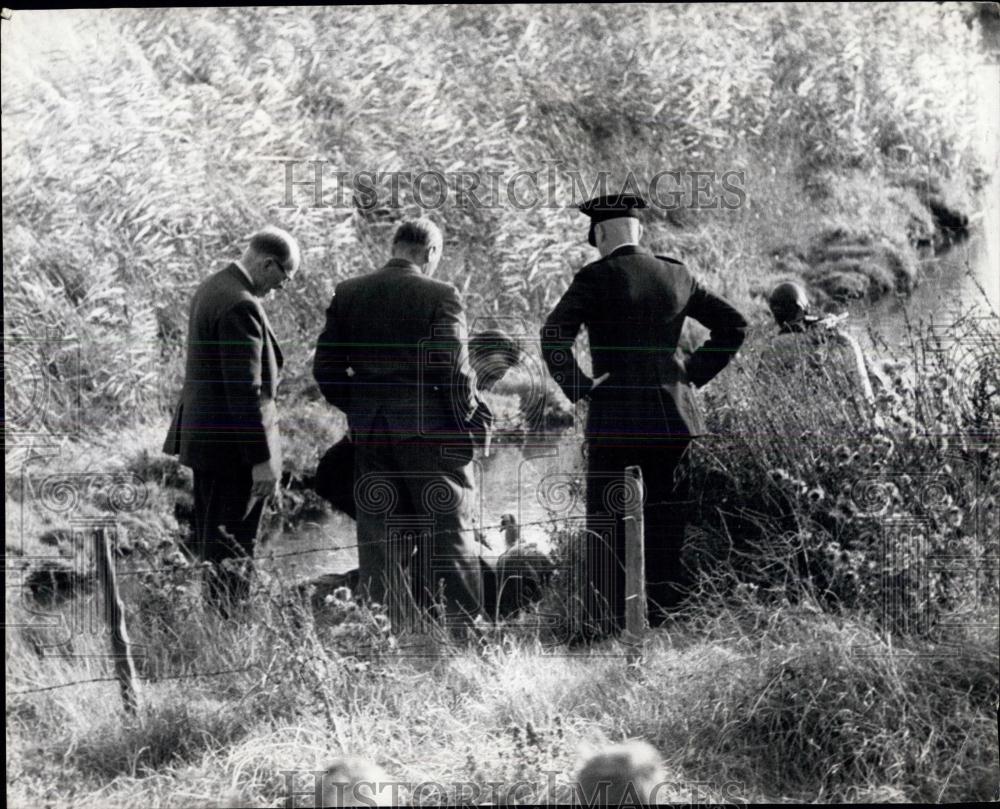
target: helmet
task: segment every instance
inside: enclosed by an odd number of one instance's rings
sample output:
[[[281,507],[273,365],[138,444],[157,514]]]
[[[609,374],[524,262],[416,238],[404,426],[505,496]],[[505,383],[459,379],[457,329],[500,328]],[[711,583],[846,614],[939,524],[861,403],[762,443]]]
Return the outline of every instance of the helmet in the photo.
[[[768,297],[768,305],[775,319],[779,325],[799,321],[808,313],[811,305],[806,291],[800,284],[793,282],[783,282],[773,288]]]

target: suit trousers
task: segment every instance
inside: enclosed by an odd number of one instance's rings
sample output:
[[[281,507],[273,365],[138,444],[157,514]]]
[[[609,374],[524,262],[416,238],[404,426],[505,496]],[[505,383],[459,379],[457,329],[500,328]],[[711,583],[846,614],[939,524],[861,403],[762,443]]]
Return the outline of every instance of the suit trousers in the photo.
[[[429,610],[433,614],[443,600],[444,625],[464,628],[480,613],[482,601],[481,565],[472,544],[474,488],[471,471],[472,445],[454,447],[421,437],[390,441],[355,437],[355,498],[357,511],[358,551],[362,593],[373,601],[385,604],[396,631],[420,631]]]
[[[214,470],[195,469],[193,475],[194,495],[195,549],[199,559],[213,563],[207,574],[207,597],[226,614],[231,604],[245,599],[249,590],[250,561],[253,553],[253,544],[260,528],[264,499],[252,495],[252,466],[236,466],[230,471],[222,472]],[[222,565],[225,560],[245,560],[242,565]]]
[[[618,441],[593,439],[588,440],[587,509],[588,536],[584,556],[583,632],[590,635],[618,632],[625,627],[625,518],[629,496],[624,485],[625,467],[638,466],[642,470],[645,492],[643,504],[647,607],[651,625],[662,622],[663,611],[675,607],[683,597],[689,577],[681,562],[681,553],[689,503],[688,474],[675,474],[684,469],[690,438],[664,439],[628,446]]]

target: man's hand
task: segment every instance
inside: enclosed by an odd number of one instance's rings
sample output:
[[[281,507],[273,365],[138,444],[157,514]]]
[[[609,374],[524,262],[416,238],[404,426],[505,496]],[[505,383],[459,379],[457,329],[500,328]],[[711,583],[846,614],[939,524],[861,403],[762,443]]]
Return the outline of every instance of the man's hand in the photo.
[[[489,448],[492,437],[492,429],[494,421],[494,415],[485,401],[479,400],[472,418],[470,419],[474,441],[484,447],[488,456]]]
[[[473,432],[484,434],[491,431],[495,418],[491,409],[485,401],[479,400],[470,421],[473,427]]]
[[[265,498],[270,496],[276,494],[278,481],[271,469],[269,462],[263,462],[253,466],[252,471],[252,486],[251,495],[256,497]]]
[[[594,380],[590,390],[585,394],[584,398],[589,400],[595,390],[610,377],[610,372],[606,372]]]

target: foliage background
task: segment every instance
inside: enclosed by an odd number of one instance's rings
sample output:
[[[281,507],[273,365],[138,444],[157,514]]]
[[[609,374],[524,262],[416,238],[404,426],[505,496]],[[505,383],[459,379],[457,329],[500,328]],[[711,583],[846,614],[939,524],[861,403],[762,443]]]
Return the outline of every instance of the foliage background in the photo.
[[[760,375],[757,354],[770,335],[760,293],[778,278],[803,277],[824,305],[910,290],[942,232],[931,207],[971,214],[984,175],[972,147],[978,12],[969,5],[871,3],[159,9],[48,14],[43,24],[3,29],[2,76],[5,418],[71,437],[45,455],[28,445],[6,446],[5,558],[11,578],[90,564],[60,513],[40,507],[35,486],[49,474],[134,476],[146,495],[133,512],[117,514],[123,588],[133,640],[144,645],[142,713],[133,721],[118,712],[113,682],[76,683],[109,675],[103,635],[71,635],[73,658],[40,655],[81,611],[102,606],[91,593],[53,606],[6,587],[7,797],[12,806],[274,805],[283,799],[284,771],[317,769],[344,752],[375,758],[400,780],[491,784],[558,773],[561,799],[586,747],[641,736],[662,752],[675,801],[731,799],[726,783],[751,801],[955,801],[997,799],[995,577],[979,592],[961,575],[928,577],[906,534],[887,560],[881,527],[893,518],[919,522],[930,553],[962,552],[975,572],[999,553],[1000,454],[989,440],[1000,421],[1000,352],[991,323],[967,318],[944,335],[907,331],[876,403],[864,404],[821,377],[807,403],[790,380]],[[703,573],[685,611],[646,640],[640,669],[627,668],[615,643],[587,656],[552,655],[528,626],[501,628],[477,651],[432,648],[421,658],[392,647],[383,616],[337,598],[313,611],[296,588],[303,573],[268,558],[275,545],[352,562],[353,526],[324,509],[302,483],[342,427],[308,378],[310,352],[335,282],[379,265],[395,222],[413,206],[312,210],[304,188],[286,209],[283,161],[326,159],[329,170],[506,172],[556,165],[560,210],[447,206],[431,214],[446,226],[447,252],[438,273],[463,290],[470,318],[521,318],[529,338],[577,269],[591,259],[572,173],[588,187],[598,169],[643,180],[664,169],[746,172],[747,200],[739,209],[650,211],[649,243],[688,262],[704,282],[750,313],[756,328],[740,357],[703,395],[716,438],[697,450],[689,550]],[[194,287],[267,221],[287,227],[301,239],[307,260],[296,286],[267,302],[289,362],[281,406],[288,472],[286,531],[260,543],[260,590],[244,620],[223,620],[200,603],[197,572],[177,549],[191,516],[190,475],[158,450],[180,378],[187,305]],[[522,371],[494,399],[515,445],[532,428],[523,397],[538,381]],[[520,447],[502,447],[490,498],[515,497]],[[72,518],[106,516],[110,492],[83,486]],[[948,618],[967,607],[966,622],[943,638],[912,631],[917,618]],[[549,424],[573,424],[573,409],[557,406]],[[558,447],[565,461],[580,457],[573,436]],[[887,622],[881,605],[888,595],[903,595]],[[522,796],[536,802],[551,797],[540,787]]]
[[[911,275],[915,246],[934,226],[924,204],[928,188],[965,208],[978,176],[970,145],[973,98],[967,79],[976,56],[976,34],[959,4],[860,4],[658,5],[244,8],[123,10],[65,16],[8,43],[3,56],[3,202],[5,338],[57,333],[80,345],[79,358],[51,346],[40,371],[82,400],[84,419],[96,426],[129,423],[161,412],[177,391],[187,302],[195,285],[223,260],[238,255],[249,233],[268,221],[289,228],[303,243],[306,264],[296,288],[272,301],[273,320],[290,356],[289,386],[308,386],[308,358],[335,282],[380,265],[395,221],[416,209],[405,187],[398,208],[312,210],[310,188],[294,189],[295,209],[285,208],[285,160],[325,160],[328,198],[334,171],[465,171],[480,176],[557,166],[557,209],[455,205],[454,194],[433,216],[447,228],[447,249],[439,274],[464,290],[470,317],[522,317],[531,335],[578,268],[590,260],[573,172],[588,189],[600,169],[620,184],[630,170],[642,185],[659,170],[744,171],[747,197],[738,210],[682,209],[650,212],[650,244],[689,262],[708,285],[757,313],[754,297],[778,274],[832,275],[827,256],[807,253],[817,237],[834,230],[851,241],[888,243]],[[836,289],[875,296],[901,271],[882,270],[883,286],[871,286],[872,269],[851,265]],[[296,181],[312,177],[306,162],[294,167]]]

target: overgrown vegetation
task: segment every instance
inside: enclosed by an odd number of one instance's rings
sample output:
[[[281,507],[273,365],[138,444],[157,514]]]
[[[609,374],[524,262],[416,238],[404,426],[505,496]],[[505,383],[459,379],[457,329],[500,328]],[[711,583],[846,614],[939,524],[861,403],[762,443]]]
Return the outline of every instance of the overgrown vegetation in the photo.
[[[913,285],[916,247],[938,239],[929,202],[960,217],[971,212],[969,195],[982,179],[969,145],[976,99],[967,79],[977,52],[976,35],[954,3],[913,8],[888,3],[853,6],[727,5],[724,25],[706,24],[706,11],[697,6],[487,7],[424,8],[199,9],[185,15],[123,11],[49,21],[55,44],[30,29],[5,52],[3,215],[5,340],[39,339],[7,398],[21,405],[33,383],[47,385],[50,405],[33,426],[59,429],[72,411],[90,426],[128,423],[161,411],[175,396],[189,293],[219,260],[237,255],[248,233],[268,220],[287,227],[303,241],[306,263],[296,287],[272,301],[272,319],[287,350],[286,388],[308,384],[308,353],[321,327],[323,308],[336,281],[379,265],[396,219],[415,210],[413,189],[386,177],[360,207],[314,209],[315,187],[285,187],[286,159],[297,183],[314,179],[312,160],[324,160],[324,201],[333,203],[337,172],[462,171],[490,187],[489,172],[535,171],[557,207],[518,207],[501,191],[497,205],[475,207],[451,192],[434,215],[447,227],[447,247],[439,275],[463,289],[471,319],[520,317],[531,335],[574,271],[590,257],[577,204],[604,170],[617,188],[631,175],[644,189],[659,171],[715,171],[714,195],[725,172],[744,173],[736,210],[693,207],[694,179],[657,185],[663,208],[650,213],[651,245],[686,259],[707,282],[745,305],[777,275],[805,275],[833,297],[872,296]],[[860,247],[852,263],[809,247],[835,238]],[[774,262],[792,250],[799,262]]]
[[[778,609],[747,591],[724,598],[706,594],[672,625],[647,637],[636,669],[626,665],[626,647],[608,642],[594,655],[571,656],[522,630],[474,650],[435,645],[398,648],[382,619],[336,597],[316,617],[293,592],[271,584],[241,619],[222,622],[205,615],[176,621],[177,638],[195,653],[186,665],[144,618],[133,622],[137,641],[147,641],[142,715],[134,721],[107,709],[115,685],[106,683],[7,698],[8,800],[20,806],[47,794],[81,805],[131,805],[140,799],[175,804],[268,806],[286,798],[291,770],[298,789],[309,789],[310,774],[344,751],[377,759],[405,786],[402,798],[424,805],[457,801],[462,791],[519,788],[517,802],[565,801],[580,755],[608,739],[637,736],[648,740],[664,754],[670,776],[661,796],[678,802],[698,795],[711,800],[989,800],[997,790],[995,713],[997,678],[994,640],[972,628],[951,633],[950,647],[927,657],[927,647],[888,643],[858,614],[837,618],[803,605]],[[39,659],[8,629],[8,676],[16,683],[54,683],[103,674],[100,661]],[[95,638],[77,653],[100,652],[102,639]]]
[[[316,598],[296,572],[262,550],[262,573],[247,613],[223,621],[200,602],[198,573],[176,549],[177,529],[157,528],[156,515],[191,486],[173,462],[162,463],[136,444],[119,467],[146,481],[149,494],[119,537],[131,551],[119,568],[133,639],[139,646],[144,708],[138,721],[95,709],[113,697],[111,682],[21,695],[19,690],[108,676],[101,635],[74,634],[68,659],[50,656],[78,615],[99,615],[100,597],[93,592],[56,604],[21,603],[9,587],[7,636],[9,800],[24,804],[54,791],[81,805],[194,799],[207,805],[271,805],[285,796],[291,769],[298,788],[309,789],[311,773],[342,752],[372,756],[408,787],[405,798],[427,805],[526,780],[521,802],[566,798],[582,751],[625,736],[645,737],[665,755],[671,799],[939,801],[993,799],[998,788],[996,714],[998,673],[995,631],[996,581],[988,566],[999,550],[995,518],[999,460],[987,430],[1000,414],[996,337],[982,321],[968,320],[948,336],[978,337],[953,344],[932,332],[913,331],[911,354],[885,361],[886,386],[873,406],[830,407],[841,390],[814,379],[817,400],[804,400],[756,372],[754,345],[713,393],[710,412],[727,435],[699,448],[692,469],[699,498],[689,531],[689,561],[700,570],[694,593],[666,629],[648,635],[636,668],[626,665],[627,648],[611,641],[590,653],[568,653],[559,635],[567,590],[560,576],[538,611],[491,630],[474,649],[396,636],[383,613],[356,605],[344,588]],[[298,506],[286,528],[291,537],[330,516]],[[579,537],[559,518],[550,526],[553,546],[564,550]],[[98,510],[108,491],[86,489],[88,507]],[[63,616],[61,625],[33,619],[25,609]],[[352,542],[349,524],[324,539]],[[844,449],[820,439],[837,430]],[[62,533],[55,546],[73,555]]]
[[[598,169],[644,181],[660,170],[746,171],[747,203],[734,210],[683,208],[651,213],[651,246],[685,259],[708,284],[763,320],[760,293],[779,278],[804,277],[825,305],[907,291],[920,282],[920,252],[945,246],[983,179],[969,145],[971,94],[965,81],[977,44],[959,5],[726,5],[723,25],[701,7],[322,8],[115,12],[56,23],[65,63],[35,33],[3,50],[5,405],[9,425],[74,435],[45,451],[23,446],[7,449],[5,548],[11,574],[47,566],[35,591],[6,588],[8,800],[12,805],[276,805],[297,770],[300,784],[338,754],[368,755],[401,781],[434,787],[401,797],[425,804],[462,798],[454,784],[532,783],[519,801],[563,800],[585,747],[637,735],[658,746],[672,779],[665,800],[996,800],[998,669],[995,624],[999,455],[991,438],[1000,419],[997,324],[967,317],[943,332],[914,325],[903,346],[886,349],[876,403],[868,405],[822,374],[808,383],[763,373],[757,362],[766,336],[757,328],[738,360],[703,395],[716,437],[695,452],[690,556],[701,577],[683,612],[646,639],[639,667],[626,666],[626,649],[612,641],[592,655],[569,657],[537,613],[488,633],[479,648],[400,647],[382,610],[358,606],[342,588],[325,595],[300,586],[334,560],[351,564],[352,527],[305,488],[319,455],[345,427],[308,379],[309,354],[335,281],[380,264],[395,220],[414,209],[411,189],[400,188],[400,204],[312,211],[310,189],[295,189],[296,210],[284,208],[284,160],[328,159],[330,171],[555,169],[558,198],[574,203],[574,171],[588,189]],[[196,283],[267,220],[301,237],[307,262],[295,288],[267,303],[288,360],[281,411],[287,471],[281,511],[269,515],[259,551],[262,572],[249,610],[226,621],[203,608],[197,570],[180,548],[191,516],[190,476],[158,451],[178,381],[187,302]],[[575,269],[591,258],[574,209],[464,208],[451,200],[437,213],[449,239],[440,275],[463,289],[472,327],[498,324],[529,339]],[[73,535],[69,518],[106,516],[114,497],[129,507],[117,513],[120,578],[143,683],[141,716],[129,720],[118,710],[112,682],[32,691],[110,675],[98,622],[101,604],[83,540]],[[581,424],[537,366],[510,373],[490,394],[501,426],[496,452],[515,453],[525,438]],[[550,538],[561,549],[574,538],[558,520]],[[578,459],[579,441],[566,435],[557,450]],[[55,474],[83,476],[69,489],[51,486]]]
[[[1000,336],[994,322],[969,316],[950,325],[946,334],[937,326],[912,327],[907,345],[879,362],[877,398],[870,404],[827,367],[808,380],[781,374],[762,362],[754,346],[741,354],[734,372],[706,393],[718,437],[699,444],[693,470],[701,545],[709,559],[731,558],[740,570],[740,580],[780,601],[804,590],[831,610],[861,611],[889,619],[893,631],[923,633],[945,615],[961,615],[996,597],[997,580],[984,572],[1000,549],[997,514],[1000,501],[1000,453],[991,432],[1000,421]]]

